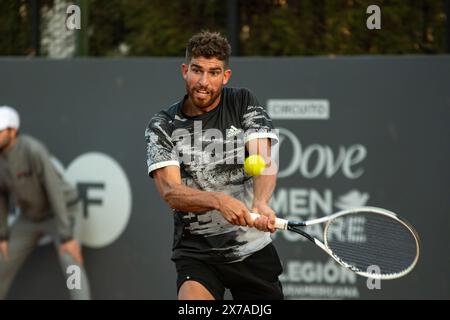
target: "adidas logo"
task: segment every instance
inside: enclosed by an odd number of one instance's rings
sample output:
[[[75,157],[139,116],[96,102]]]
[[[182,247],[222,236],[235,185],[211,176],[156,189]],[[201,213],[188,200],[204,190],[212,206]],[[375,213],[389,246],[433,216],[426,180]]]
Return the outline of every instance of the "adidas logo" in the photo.
[[[226,130],[226,137],[228,138],[232,136],[235,136],[241,133],[242,131],[243,130],[239,129],[232,125],[229,129]]]

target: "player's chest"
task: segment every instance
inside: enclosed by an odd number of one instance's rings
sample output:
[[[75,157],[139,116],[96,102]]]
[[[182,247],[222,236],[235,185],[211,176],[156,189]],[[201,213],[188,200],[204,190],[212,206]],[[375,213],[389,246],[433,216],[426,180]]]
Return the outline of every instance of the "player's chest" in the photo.
[[[212,166],[243,163],[245,149],[244,142],[244,131],[239,121],[215,122],[214,123],[202,121],[191,121],[183,126],[181,126],[175,130],[172,136],[172,141],[175,147],[180,163],[188,169],[211,168]]]
[[[8,159],[3,159],[1,163],[2,169],[1,176],[2,182],[6,187],[12,191],[15,189],[20,188],[29,183],[33,178],[36,174],[35,170],[32,165],[31,161],[29,161],[25,155],[18,154],[14,154],[7,158]]]

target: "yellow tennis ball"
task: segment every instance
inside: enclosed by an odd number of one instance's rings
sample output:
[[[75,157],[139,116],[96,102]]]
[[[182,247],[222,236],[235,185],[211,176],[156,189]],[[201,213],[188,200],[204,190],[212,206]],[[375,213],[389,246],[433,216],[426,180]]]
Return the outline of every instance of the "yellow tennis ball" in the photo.
[[[263,157],[259,155],[249,155],[251,156],[247,157],[244,163],[244,168],[247,174],[251,176],[259,176],[265,168],[267,166]]]

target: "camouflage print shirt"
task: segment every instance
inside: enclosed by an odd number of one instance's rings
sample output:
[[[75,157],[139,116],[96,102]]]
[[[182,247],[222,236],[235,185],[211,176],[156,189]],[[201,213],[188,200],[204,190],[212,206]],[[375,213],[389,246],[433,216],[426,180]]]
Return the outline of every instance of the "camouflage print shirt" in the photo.
[[[147,148],[147,163],[149,176],[156,169],[172,165],[179,166],[183,185],[205,191],[222,192],[242,201],[251,209],[253,198],[253,180],[243,170],[243,163],[246,156],[245,143],[252,139],[263,138],[271,138],[273,145],[278,139],[273,129],[271,119],[252,93],[248,89],[234,88],[223,88],[219,105],[214,109],[198,116],[190,117],[184,115],[181,109],[187,96],[167,109],[156,114],[151,120],[145,133]],[[240,261],[267,245],[271,241],[270,234],[251,228],[233,225],[227,222],[219,211],[213,210],[200,214],[174,211],[174,225],[173,259],[188,257],[198,258],[211,263],[224,263]]]

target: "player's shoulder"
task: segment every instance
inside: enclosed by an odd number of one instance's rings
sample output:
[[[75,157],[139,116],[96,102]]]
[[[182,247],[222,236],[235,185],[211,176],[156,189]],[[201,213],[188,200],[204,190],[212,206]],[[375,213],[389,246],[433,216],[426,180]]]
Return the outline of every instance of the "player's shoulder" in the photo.
[[[49,157],[49,152],[45,144],[36,138],[32,136],[21,133],[17,138],[17,149],[21,156],[22,157],[29,160],[33,162],[36,161],[40,161]]]
[[[245,87],[227,87],[224,93],[225,98],[224,103],[228,105],[227,111],[235,113],[242,117],[244,113],[248,110],[249,106],[260,105],[254,94],[251,90]]]
[[[162,121],[173,122],[178,111],[180,106],[180,102],[176,102],[170,106],[162,110],[161,110],[152,116],[151,121]]]
[[[242,109],[244,110],[250,105],[252,105],[259,104],[258,100],[252,90],[249,89],[244,87],[239,87],[241,88],[227,88],[226,94],[227,94],[228,101],[233,101],[238,109]]]
[[[151,131],[157,129],[166,131],[170,131],[173,126],[174,121],[180,107],[180,102],[176,102],[170,106],[158,112],[152,116],[148,124],[147,129]]]
[[[32,136],[25,134],[20,134],[17,139],[21,146],[23,148],[32,152],[38,152],[47,151],[47,149],[43,142]]]
[[[243,111],[250,105],[257,104],[257,99],[253,91],[245,87],[226,87],[224,91],[225,100],[227,104],[234,104],[235,110]]]

